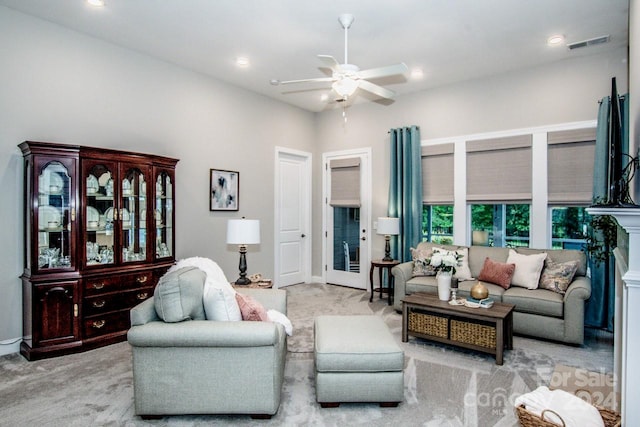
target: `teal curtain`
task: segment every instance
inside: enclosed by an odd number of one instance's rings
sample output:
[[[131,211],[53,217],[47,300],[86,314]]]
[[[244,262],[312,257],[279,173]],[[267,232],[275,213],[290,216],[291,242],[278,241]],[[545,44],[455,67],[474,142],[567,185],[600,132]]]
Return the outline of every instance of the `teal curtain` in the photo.
[[[606,329],[612,332],[614,327],[613,322],[615,299],[615,260],[612,254],[613,248],[609,248],[611,253],[607,261],[598,264],[589,259],[589,264],[591,275],[592,294],[585,307],[585,326]],[[609,171],[609,116],[611,108],[611,101],[609,96],[601,99],[597,121],[594,169],[593,196],[594,204],[603,203],[607,200],[607,179]],[[628,153],[629,126],[629,96],[625,95],[620,101],[620,110],[622,121],[622,146],[623,152]],[[627,161],[623,158],[623,168]],[[595,234],[596,239],[602,237]]]
[[[393,240],[391,249],[393,258],[404,262],[411,260],[410,248],[416,246],[422,239],[421,223],[422,219],[422,178],[420,132],[417,126],[390,129],[390,179],[388,209],[388,216],[400,218],[400,234]]]

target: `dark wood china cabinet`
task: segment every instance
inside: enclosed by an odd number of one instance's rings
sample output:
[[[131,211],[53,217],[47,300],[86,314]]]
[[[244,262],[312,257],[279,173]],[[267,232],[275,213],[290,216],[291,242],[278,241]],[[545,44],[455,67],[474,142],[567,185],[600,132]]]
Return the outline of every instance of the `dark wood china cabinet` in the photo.
[[[23,355],[30,360],[82,351],[124,340],[130,324],[129,315],[130,308],[153,295],[153,290],[159,279],[174,262],[175,238],[175,167],[178,160],[160,156],[123,151],[53,143],[27,141],[19,145],[24,157],[24,235],[25,243],[23,283],[23,340],[20,348]]]

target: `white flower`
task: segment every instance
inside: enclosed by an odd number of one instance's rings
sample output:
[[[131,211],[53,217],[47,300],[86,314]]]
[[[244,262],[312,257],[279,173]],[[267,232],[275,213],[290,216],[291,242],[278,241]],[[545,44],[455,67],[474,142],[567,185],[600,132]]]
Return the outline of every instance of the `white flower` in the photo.
[[[436,268],[441,266],[443,259],[442,255],[439,253],[434,253],[431,258],[430,263],[430,265]]]
[[[444,266],[453,267],[457,266],[458,262],[455,255],[450,252],[448,253],[442,257],[442,262]]]

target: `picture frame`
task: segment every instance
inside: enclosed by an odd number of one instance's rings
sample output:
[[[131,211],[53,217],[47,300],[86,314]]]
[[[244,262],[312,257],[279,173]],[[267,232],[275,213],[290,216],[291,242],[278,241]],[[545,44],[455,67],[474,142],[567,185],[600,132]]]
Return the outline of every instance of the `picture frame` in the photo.
[[[210,211],[239,211],[239,172],[219,169],[210,169],[210,188],[209,192],[210,204]]]

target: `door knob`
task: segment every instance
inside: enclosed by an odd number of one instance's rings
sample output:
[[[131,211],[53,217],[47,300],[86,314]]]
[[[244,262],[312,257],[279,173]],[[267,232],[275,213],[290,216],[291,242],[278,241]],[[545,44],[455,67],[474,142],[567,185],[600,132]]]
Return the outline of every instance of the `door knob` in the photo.
[[[301,233],[301,238],[305,238],[306,236],[307,235],[303,233],[302,235]]]

